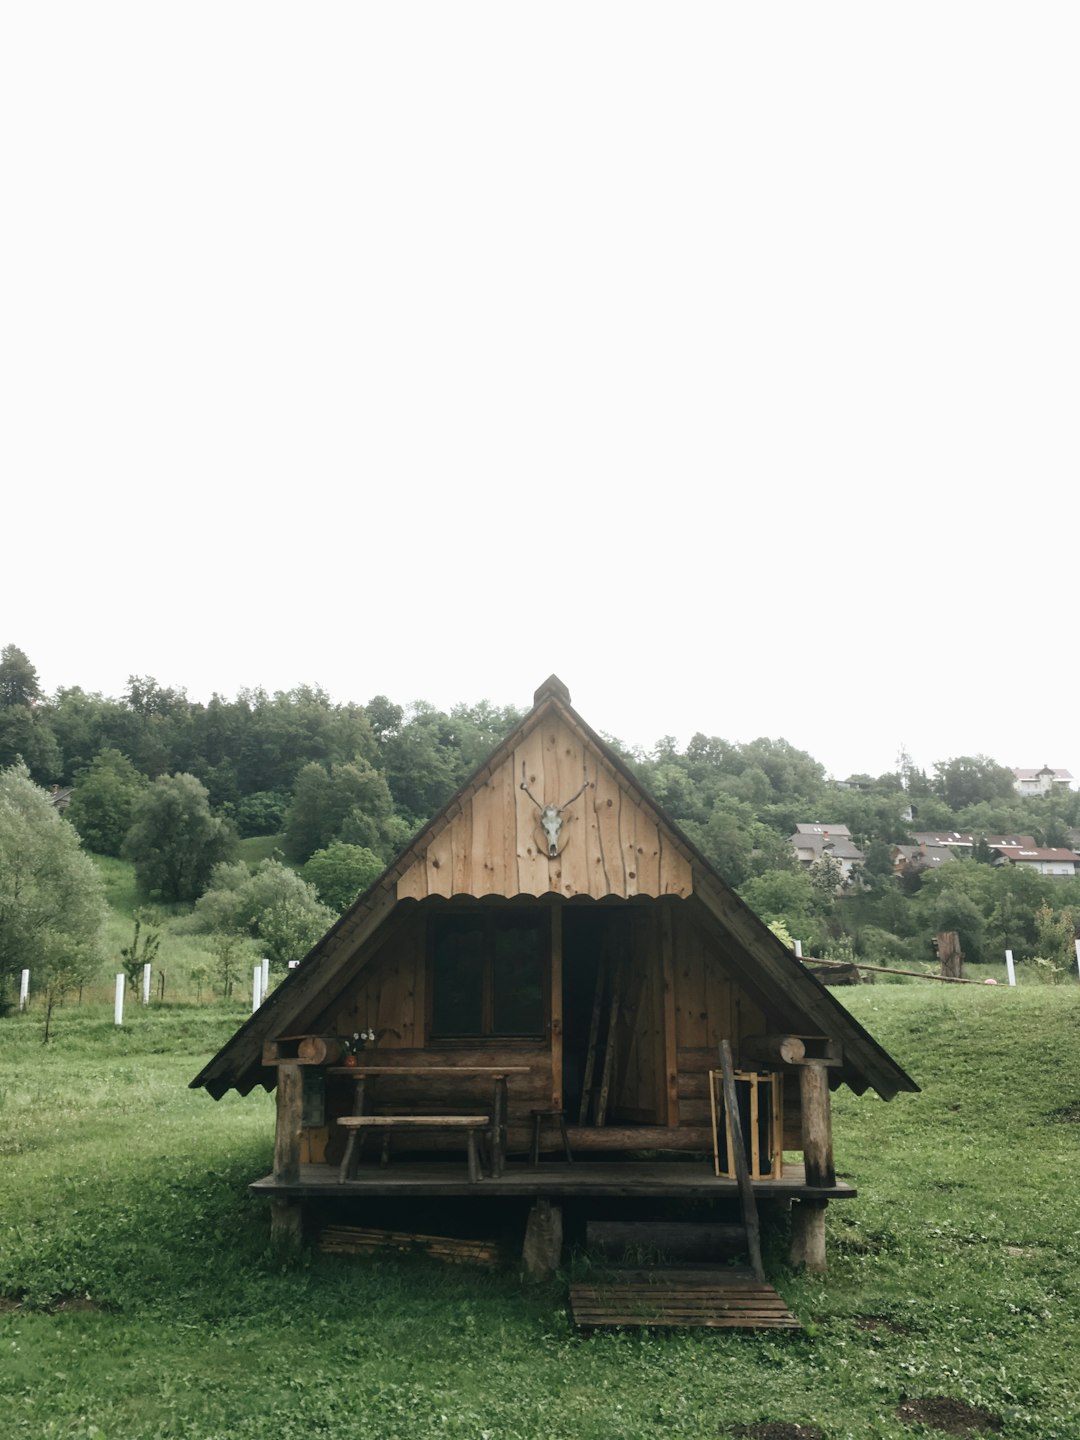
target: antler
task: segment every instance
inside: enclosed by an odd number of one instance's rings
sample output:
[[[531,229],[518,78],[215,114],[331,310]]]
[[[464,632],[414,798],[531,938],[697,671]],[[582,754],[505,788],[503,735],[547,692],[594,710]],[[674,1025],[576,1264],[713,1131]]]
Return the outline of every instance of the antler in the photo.
[[[543,814],[544,807],[529,790],[525,779],[526,773],[526,763],[523,759],[522,764],[522,781],[519,788],[525,792]]]
[[[560,811],[564,809],[575,800],[580,797],[589,786],[586,773],[583,765],[583,774],[584,778],[583,783],[578,792],[558,807]]]

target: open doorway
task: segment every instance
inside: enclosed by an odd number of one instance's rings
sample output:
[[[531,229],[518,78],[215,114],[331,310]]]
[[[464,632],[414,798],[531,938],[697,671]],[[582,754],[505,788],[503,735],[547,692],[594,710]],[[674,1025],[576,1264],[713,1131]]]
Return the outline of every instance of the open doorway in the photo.
[[[570,1125],[604,1126],[614,1123],[656,1123],[654,1066],[650,1063],[642,1075],[638,1047],[645,1018],[641,1003],[650,958],[639,943],[645,932],[634,921],[643,917],[624,906],[609,905],[565,906],[563,913],[563,1089],[565,1114]]]

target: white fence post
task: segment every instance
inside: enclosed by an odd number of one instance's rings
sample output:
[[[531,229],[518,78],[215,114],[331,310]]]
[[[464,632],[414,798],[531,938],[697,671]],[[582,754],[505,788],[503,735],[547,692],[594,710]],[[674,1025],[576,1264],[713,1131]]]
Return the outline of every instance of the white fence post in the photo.
[[[29,981],[30,973],[29,969],[22,969],[21,974],[19,1005],[19,1011],[25,1011],[28,1003]]]
[[[802,951],[801,940],[796,939],[793,942],[794,955],[798,958],[802,959]]]
[[[253,974],[252,1009],[252,1013],[258,1010],[261,1003],[261,993],[262,967],[261,964],[254,967]]]
[[[122,1025],[123,1021],[124,995],[126,976],[123,972],[116,974],[115,1000],[114,1007],[114,1023],[118,1026]]]
[[[264,1000],[268,992],[269,984],[269,957],[263,957],[261,961],[261,995]]]
[[[1080,972],[1080,938],[1073,941],[1077,957],[1078,972]]]
[[[143,969],[142,1002],[144,1006],[148,1006],[150,1002],[151,978],[151,973],[152,967],[150,963],[145,963]]]
[[[1008,981],[1009,986],[1016,986],[1016,981],[1013,952],[1009,949],[1006,949],[1005,953]]]

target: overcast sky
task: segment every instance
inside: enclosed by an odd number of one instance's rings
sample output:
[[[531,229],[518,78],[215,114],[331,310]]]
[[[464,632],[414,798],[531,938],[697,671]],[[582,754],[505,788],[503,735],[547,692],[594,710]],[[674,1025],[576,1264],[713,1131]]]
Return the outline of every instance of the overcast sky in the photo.
[[[130,673],[150,674],[197,697],[318,682],[337,700],[527,703],[553,670],[593,727],[646,748],[660,736],[786,737],[838,774],[892,769],[902,743],[918,764],[981,751],[1008,765],[1080,767],[1076,601],[1080,363],[1080,9],[1075,3],[739,4],[651,3],[113,4],[5,5],[0,23],[0,465],[0,641],[26,650],[44,683],[120,694]]]

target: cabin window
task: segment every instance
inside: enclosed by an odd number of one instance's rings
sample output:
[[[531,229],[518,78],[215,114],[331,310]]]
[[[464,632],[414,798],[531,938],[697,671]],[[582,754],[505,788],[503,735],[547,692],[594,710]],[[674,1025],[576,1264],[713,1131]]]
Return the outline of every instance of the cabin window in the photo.
[[[543,1037],[546,1023],[546,978],[550,927],[546,916],[489,912],[431,917],[431,1038]]]

